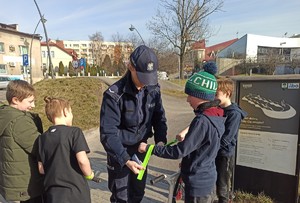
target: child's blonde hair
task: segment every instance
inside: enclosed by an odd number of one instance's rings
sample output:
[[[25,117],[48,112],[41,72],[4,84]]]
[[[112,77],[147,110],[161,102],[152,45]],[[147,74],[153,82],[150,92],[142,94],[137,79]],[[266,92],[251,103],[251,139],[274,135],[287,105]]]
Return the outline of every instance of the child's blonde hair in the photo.
[[[231,99],[234,89],[234,84],[233,80],[227,77],[220,77],[217,79],[218,85],[217,91],[221,91],[225,94],[227,94]]]
[[[24,99],[29,97],[31,96],[35,96],[35,90],[33,86],[26,81],[22,80],[14,80],[10,81],[7,87],[6,94],[6,99],[9,104],[13,103],[12,102],[13,97],[16,97],[19,101],[23,101]]]
[[[68,100],[60,98],[54,98],[46,96],[45,98],[44,96],[44,100],[46,103],[45,108],[45,112],[49,121],[53,123],[55,118],[62,116],[62,113],[65,108],[70,109],[70,104]]]

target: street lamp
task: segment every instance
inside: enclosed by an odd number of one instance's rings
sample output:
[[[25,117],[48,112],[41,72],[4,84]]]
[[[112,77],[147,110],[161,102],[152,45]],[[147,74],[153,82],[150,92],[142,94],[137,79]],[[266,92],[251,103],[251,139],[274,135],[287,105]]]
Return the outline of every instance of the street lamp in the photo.
[[[128,29],[131,31],[135,30],[137,32],[143,43],[145,46],[145,43],[142,37],[136,28],[131,24],[131,27]]]
[[[51,57],[49,45],[49,42],[47,32],[45,25],[45,22],[42,20],[41,20],[43,27],[45,35],[47,47],[49,62],[49,71],[50,69],[52,79],[54,78],[53,67]],[[34,2],[36,6],[40,16],[40,19],[43,19],[43,17],[41,13],[37,3],[36,0],[34,0]]]
[[[32,50],[33,40],[35,36],[36,31],[41,21],[44,23],[47,21],[44,17],[43,15],[42,18],[40,18],[38,22],[32,35],[32,37],[30,45],[30,84],[33,84],[32,73]]]

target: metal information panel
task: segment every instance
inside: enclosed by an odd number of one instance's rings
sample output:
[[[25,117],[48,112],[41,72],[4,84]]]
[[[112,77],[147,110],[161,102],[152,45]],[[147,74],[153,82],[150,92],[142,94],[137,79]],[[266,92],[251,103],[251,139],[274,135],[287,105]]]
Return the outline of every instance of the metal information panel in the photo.
[[[298,161],[299,152],[298,145],[299,141],[300,111],[300,76],[296,77],[273,77],[249,79],[236,78],[237,92],[237,102],[242,109],[248,112],[248,116],[242,121],[239,132],[236,155],[236,163],[234,177],[234,190],[246,191],[254,194],[263,193],[269,196],[277,202],[284,203],[296,203],[298,198],[298,186],[299,182],[298,178],[299,170]]]

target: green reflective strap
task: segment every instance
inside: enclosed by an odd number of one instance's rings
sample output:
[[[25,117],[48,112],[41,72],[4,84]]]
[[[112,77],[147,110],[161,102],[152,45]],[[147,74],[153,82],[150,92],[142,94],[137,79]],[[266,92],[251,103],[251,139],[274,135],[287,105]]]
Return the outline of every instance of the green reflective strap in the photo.
[[[147,165],[152,154],[153,148],[154,150],[154,145],[150,145],[146,153],[146,155],[143,161],[142,165],[146,170]],[[138,180],[142,180],[145,170],[140,170],[138,175],[137,178]]]
[[[173,139],[175,140],[168,142],[170,143],[165,144],[165,146],[169,146],[174,144],[178,142],[178,140],[177,139]]]

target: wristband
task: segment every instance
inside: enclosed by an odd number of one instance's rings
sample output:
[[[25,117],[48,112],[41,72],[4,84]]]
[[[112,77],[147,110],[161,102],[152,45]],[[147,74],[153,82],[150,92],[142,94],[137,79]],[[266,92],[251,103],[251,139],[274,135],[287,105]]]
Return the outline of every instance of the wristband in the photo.
[[[94,172],[92,171],[92,172],[90,175],[84,176],[86,178],[84,179],[91,180],[94,178]]]

